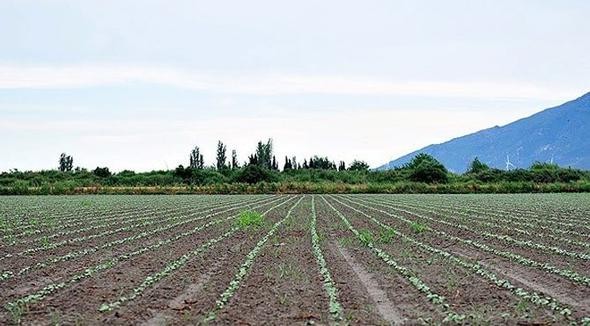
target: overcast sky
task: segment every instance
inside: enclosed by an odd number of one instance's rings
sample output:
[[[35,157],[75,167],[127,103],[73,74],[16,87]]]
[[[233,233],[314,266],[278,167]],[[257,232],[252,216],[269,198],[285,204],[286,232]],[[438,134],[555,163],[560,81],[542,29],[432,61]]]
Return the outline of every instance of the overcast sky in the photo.
[[[146,170],[170,168],[187,163],[190,148],[199,144],[209,165],[213,163],[217,139],[225,142],[229,150],[237,149],[241,162],[252,152],[258,139],[273,138],[281,165],[285,154],[302,158],[315,154],[326,155],[336,161],[360,158],[376,166],[421,147],[496,125],[501,125],[590,92],[590,1],[497,0],[489,1],[270,1],[146,1],[105,1],[1,0],[0,11],[0,171],[55,168],[61,151],[74,155],[74,164],[85,167],[108,166],[115,170],[129,169]]]

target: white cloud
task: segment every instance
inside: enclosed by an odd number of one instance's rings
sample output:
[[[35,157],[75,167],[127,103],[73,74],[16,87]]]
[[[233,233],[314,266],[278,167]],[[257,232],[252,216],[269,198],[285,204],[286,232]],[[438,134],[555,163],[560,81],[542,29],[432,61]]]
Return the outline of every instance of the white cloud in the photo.
[[[149,83],[207,92],[261,95],[314,94],[381,95],[399,95],[501,99],[530,99],[559,101],[576,97],[586,91],[582,89],[558,89],[526,83],[504,82],[494,82],[396,81],[360,76],[354,76],[279,74],[246,74],[236,75],[203,73],[166,67],[148,67],[121,65],[78,65],[54,66],[0,65],[0,89],[64,89],[111,85],[124,85],[132,83]]]

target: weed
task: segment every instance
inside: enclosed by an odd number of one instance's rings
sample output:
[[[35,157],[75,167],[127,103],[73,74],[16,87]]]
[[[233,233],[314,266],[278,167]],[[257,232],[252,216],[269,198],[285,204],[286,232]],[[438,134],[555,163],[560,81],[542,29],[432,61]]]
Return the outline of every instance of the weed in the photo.
[[[40,239],[41,246],[45,247],[49,246],[50,242],[48,238],[46,237],[48,236],[45,236]]]
[[[379,237],[379,241],[386,244],[390,243],[392,239],[396,236],[396,231],[392,229],[385,229],[387,230],[382,230]]]
[[[291,303],[290,302],[287,295],[285,294],[280,294],[279,297],[279,303],[282,305],[287,306]]]
[[[279,278],[281,279],[285,278],[294,279],[301,279],[302,275],[302,271],[301,271],[296,263],[283,263],[285,264],[281,264],[278,266],[278,270]]]
[[[252,227],[256,228],[260,227],[264,225],[264,219],[263,215],[257,212],[253,211],[244,211],[239,214],[237,221],[237,224],[240,228],[245,229]]]
[[[527,314],[527,313],[529,310],[529,305],[527,301],[523,299],[521,299],[516,306],[516,310],[520,313],[523,314]]]
[[[50,316],[51,322],[50,320],[50,325],[54,326],[58,326],[61,325],[61,319],[58,311],[52,311],[50,312]]]
[[[413,222],[410,226],[410,227],[414,233],[419,234],[425,232],[428,228],[429,227],[425,224],[417,222]]]
[[[359,237],[358,237],[361,242],[366,245],[366,244],[373,243],[373,236],[370,232],[369,230],[360,230],[359,233]]]
[[[343,247],[350,247],[353,242],[355,238],[351,236],[346,236],[348,237],[343,237],[339,239],[338,240],[339,244]]]
[[[23,305],[19,304],[10,304],[6,306],[6,307],[10,314],[12,321],[15,325],[20,325],[22,320],[22,316],[24,312],[24,308]]]
[[[184,323],[188,323],[190,321],[191,317],[190,312],[188,311],[184,311],[184,312],[182,316],[183,321]]]

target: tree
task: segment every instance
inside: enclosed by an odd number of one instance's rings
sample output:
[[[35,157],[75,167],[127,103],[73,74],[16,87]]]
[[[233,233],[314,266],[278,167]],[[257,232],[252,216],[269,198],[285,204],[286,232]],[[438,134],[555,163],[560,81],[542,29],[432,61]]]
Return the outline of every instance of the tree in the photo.
[[[348,169],[352,171],[365,171],[369,170],[370,167],[366,162],[358,160],[354,160]]]
[[[256,154],[252,154],[254,155],[250,155],[248,159],[249,159],[249,161],[247,165],[259,165],[258,162],[258,158]]]
[[[336,164],[328,159],[328,157],[319,157],[316,155],[309,159],[308,168],[311,169],[335,170],[337,169]],[[305,166],[305,161],[304,164]]]
[[[239,173],[237,177],[237,181],[252,184],[264,181],[273,181],[273,177],[272,172],[267,169],[254,164],[250,164],[243,168]]]
[[[111,176],[112,174],[109,169],[108,167],[100,168],[102,167],[97,167],[92,173],[96,176],[100,178],[106,178]]]
[[[184,168],[183,165],[179,165],[176,169],[175,168],[174,175],[180,178],[185,182],[187,182],[191,179],[192,175],[193,168],[190,167]]]
[[[189,168],[194,169],[203,169],[204,167],[204,163],[203,156],[200,152],[199,146],[195,146],[193,150],[191,151],[190,156],[190,161]]]
[[[237,153],[235,149],[233,150],[232,151],[232,156],[231,169],[235,169],[239,168],[239,164],[237,156]]]
[[[73,157],[64,153],[63,152],[60,156],[59,163],[59,171],[64,172],[71,172],[73,168]]]
[[[448,181],[448,171],[440,162],[430,155],[422,153],[415,156],[404,168],[410,170],[409,179],[416,182],[435,183],[444,183]]]
[[[271,169],[274,170],[278,170],[278,163],[275,156],[273,154],[272,158]]]
[[[475,157],[475,158],[470,165],[470,167],[467,172],[467,174],[475,174],[480,173],[486,171],[487,171],[491,168],[489,166],[479,160],[478,157]]]
[[[256,164],[264,168],[271,169],[273,168],[273,164],[272,160],[273,154],[273,144],[272,139],[268,139],[266,143],[259,141],[257,145],[255,156],[257,159]]]
[[[285,157],[285,163],[283,169],[283,171],[292,170],[293,168],[292,162],[291,159],[289,159],[286,155]]]
[[[346,170],[346,166],[344,161],[340,161],[339,164],[338,170],[340,171],[344,171]]]
[[[218,141],[217,149],[216,164],[217,170],[221,171],[222,170],[226,169],[226,159],[227,161],[226,152],[226,146],[220,141]]]

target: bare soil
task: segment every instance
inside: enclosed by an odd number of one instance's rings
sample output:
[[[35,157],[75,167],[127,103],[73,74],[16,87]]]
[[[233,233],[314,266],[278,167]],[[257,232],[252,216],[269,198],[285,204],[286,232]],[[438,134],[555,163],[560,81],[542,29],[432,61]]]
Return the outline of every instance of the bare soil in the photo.
[[[68,197],[22,201],[30,206],[32,217],[52,216],[58,220],[95,225],[130,212],[137,215],[137,222],[149,218],[157,223],[22,256],[17,255],[0,260],[0,272],[13,271],[66,254],[151,230],[168,223],[164,219],[177,216],[179,221],[197,218],[193,221],[150,236],[37,269],[25,274],[0,281],[0,324],[51,325],[57,324],[74,325],[191,325],[208,324],[231,325],[327,325],[335,323],[323,277],[313,251],[310,229],[312,196],[315,202],[320,249],[336,288],[336,297],[345,318],[340,323],[356,325],[433,324],[445,323],[446,311],[432,302],[406,278],[378,257],[347,228],[340,218],[325,202],[324,198],[348,219],[354,228],[372,235],[371,242],[429,286],[432,291],[443,296],[452,311],[465,315],[465,324],[564,324],[581,321],[590,314],[590,287],[534,267],[528,267],[457,241],[452,241],[430,232],[416,232],[406,223],[382,213],[331,196],[308,195],[294,208],[301,196],[250,196],[248,202],[267,200],[257,211],[262,212],[281,203],[286,203],[268,212],[263,226],[239,230],[215,244],[141,292],[139,296],[110,311],[98,311],[101,305],[132,294],[144,280],[208,241],[225,233],[236,225],[235,217],[163,246],[122,260],[74,283],[67,283],[76,275],[110,260],[170,238],[213,220],[228,218],[250,208],[246,206],[205,219],[198,218],[211,212],[194,214],[212,202],[210,197],[202,196],[155,197],[151,207],[149,198],[117,197],[111,205],[100,196]],[[402,239],[399,235],[387,238],[383,229],[363,214],[339,203],[336,198],[418,241],[468,262],[476,263],[520,288],[553,298],[573,312],[568,319],[545,307],[526,300],[467,269]],[[395,213],[458,237],[475,240],[497,248],[590,276],[590,263],[584,260],[510,244],[432,221],[422,221],[408,205],[405,212],[362,202],[367,205]],[[228,287],[251,251],[276,222],[285,218],[292,207],[292,213],[262,247],[235,292],[220,311],[215,310],[217,300]],[[571,214],[582,223],[590,223],[590,214],[585,207],[559,209],[554,199],[538,196],[537,202],[552,208],[548,213]],[[582,251],[582,247],[547,239],[525,238],[520,232],[507,229],[506,234],[574,251]],[[0,255],[13,254],[38,245],[34,240],[14,245],[0,244]],[[7,310],[7,304],[35,293],[42,295],[19,309]],[[212,212],[225,210],[226,205],[246,198],[217,196],[213,202],[219,203]],[[51,241],[98,234],[106,228],[55,237]],[[471,220],[463,223],[477,229],[501,234],[502,227],[483,228]],[[60,231],[42,231],[23,239],[33,239]],[[54,291],[38,292],[48,286],[61,286],[63,281],[66,285]],[[419,198],[440,204],[441,198],[425,196]],[[523,212],[542,216],[542,212],[533,207]],[[116,222],[111,228],[133,224],[133,222]],[[14,197],[10,207],[19,207],[19,197]],[[477,205],[477,196],[471,196],[468,205]],[[429,214],[432,218],[445,219],[445,215]],[[369,200],[398,197],[382,195]],[[355,202],[361,197],[347,196]],[[2,211],[0,218],[11,213]]]

